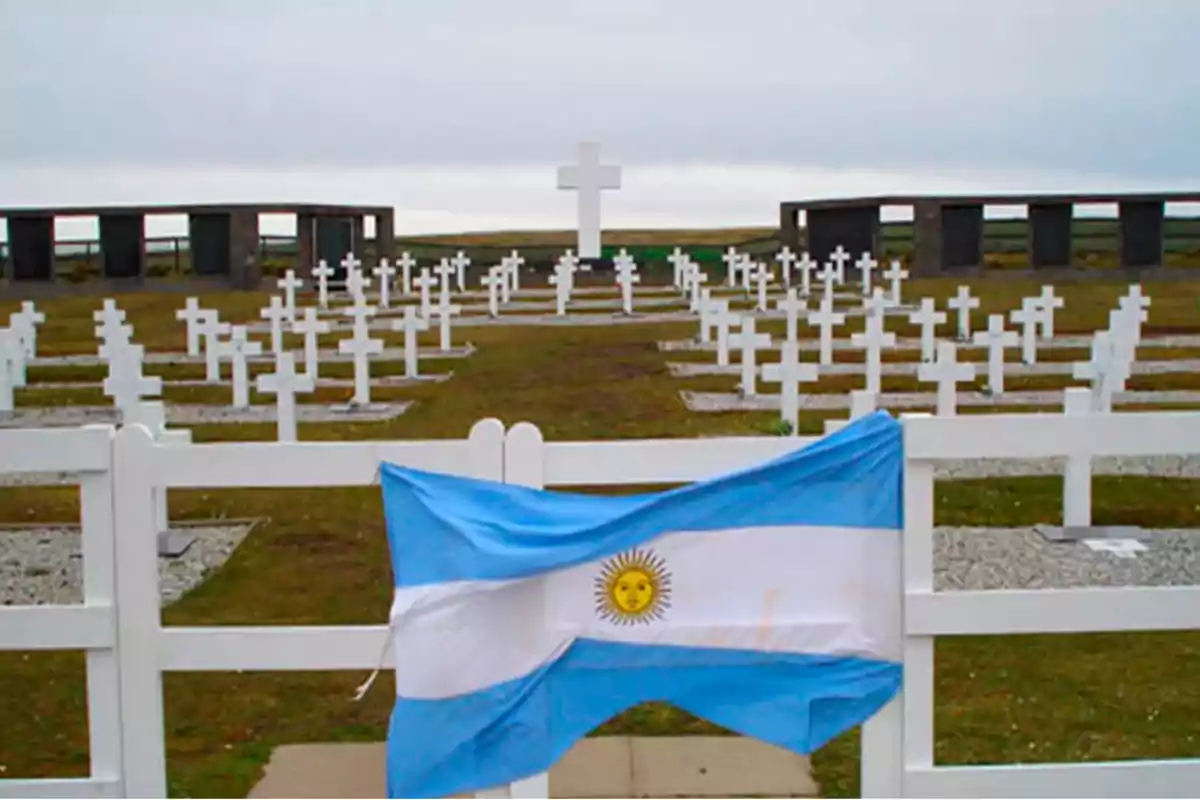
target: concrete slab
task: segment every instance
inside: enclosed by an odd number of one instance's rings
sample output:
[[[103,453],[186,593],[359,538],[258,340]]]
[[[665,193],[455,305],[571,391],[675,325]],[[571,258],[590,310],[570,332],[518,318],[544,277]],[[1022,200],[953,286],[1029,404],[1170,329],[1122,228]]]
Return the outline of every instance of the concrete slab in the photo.
[[[757,741],[738,737],[598,737],[579,742],[550,772],[551,797],[736,797],[741,796],[816,797],[817,787],[811,776],[808,759]],[[367,798],[384,796],[385,747],[381,742],[283,745],[274,751],[259,783],[250,791],[250,798]]]

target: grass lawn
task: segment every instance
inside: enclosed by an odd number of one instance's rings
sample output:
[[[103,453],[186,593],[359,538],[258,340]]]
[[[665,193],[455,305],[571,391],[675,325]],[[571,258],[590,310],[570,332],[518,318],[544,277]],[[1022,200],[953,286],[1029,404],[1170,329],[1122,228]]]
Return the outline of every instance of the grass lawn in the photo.
[[[937,759],[948,764],[1199,756],[1200,683],[1191,674],[1200,650],[1200,632],[1190,633],[980,637],[939,640],[937,651]],[[763,433],[773,426],[771,413],[692,414],[678,400],[682,382],[669,376],[665,364],[681,354],[658,351],[656,341],[692,337],[695,323],[661,325],[460,328],[454,342],[472,341],[479,349],[472,357],[441,363],[456,374],[447,383],[391,390],[396,397],[418,401],[407,414],[386,423],[299,426],[301,438],[461,438],[479,417],[538,423],[549,440]],[[263,520],[219,573],[163,613],[168,625],[378,623],[387,617],[391,586],[378,487],[365,489],[189,491],[171,493],[172,518],[256,517]],[[170,792],[176,796],[242,796],[254,784],[271,749],[279,743],[383,739],[391,702],[389,681],[382,681],[361,704],[349,700],[363,672],[327,673],[202,673],[166,675],[166,714]],[[87,770],[86,711],[81,653],[2,653],[0,657],[0,763],[4,777],[85,775]],[[1059,520],[1062,482],[1056,477],[1033,477],[938,483],[937,524],[1015,525]],[[1200,527],[1200,480],[1101,476],[1094,491],[1094,522]],[[38,304],[48,315],[38,342],[43,353],[95,353],[91,316],[100,299],[75,298]],[[131,294],[118,300],[148,350],[182,350],[183,326],[172,318],[183,298]],[[0,488],[0,521],[28,523],[77,519],[77,491],[72,488]],[[649,703],[612,719],[598,733],[669,734],[716,732],[711,726],[669,706]],[[1197,331],[1197,284],[1145,285],[1153,300],[1148,330]],[[1068,299],[1058,327],[1066,332],[1105,322],[1120,286],[1091,284],[1055,287]],[[857,792],[857,738],[847,733],[815,756],[823,796],[847,796]],[[229,319],[256,319],[263,295],[231,294],[202,298]],[[197,440],[273,438],[273,424],[198,426]],[[1007,283],[975,289],[985,295],[985,311],[1013,307],[1020,292],[1036,293],[1037,286]],[[907,295],[951,294],[957,282],[914,284]],[[62,402],[59,392],[43,389],[49,402]],[[805,417],[804,428],[816,429],[819,417]],[[16,305],[0,303],[0,314]]]

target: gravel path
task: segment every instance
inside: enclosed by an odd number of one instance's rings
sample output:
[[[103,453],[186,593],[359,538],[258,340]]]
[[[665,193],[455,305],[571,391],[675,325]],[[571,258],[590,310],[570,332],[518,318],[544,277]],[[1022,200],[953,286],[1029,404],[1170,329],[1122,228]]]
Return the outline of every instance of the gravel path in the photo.
[[[748,398],[735,393],[696,392],[683,390],[680,394],[689,410],[700,412],[780,410],[780,394],[758,394]],[[1013,406],[1062,406],[1064,393],[1060,390],[1015,391],[993,396],[982,392],[958,392],[957,399],[958,406],[990,407]],[[1114,393],[1113,405],[1144,404],[1200,403],[1200,391],[1177,390],[1176,391],[1129,391]],[[883,393],[876,396],[876,403],[878,408],[899,409],[933,407],[936,403],[936,393],[915,392],[911,393]],[[847,409],[851,406],[849,394],[842,392],[800,394],[799,407],[803,410],[828,410]]]
[[[427,374],[412,378],[401,375],[376,376],[371,378],[370,383],[371,387],[396,388],[410,387],[432,383],[440,383],[450,379],[454,373],[445,373]],[[49,382],[39,382],[32,384],[32,388],[63,390],[93,388],[103,385],[103,381],[89,381]],[[232,388],[232,380],[222,377],[221,381],[211,382],[201,379],[163,380],[163,387],[188,387],[223,386]],[[356,384],[352,378],[318,378],[316,384],[317,388],[351,388]],[[305,395],[298,392],[296,400],[302,405]]]
[[[1136,375],[1200,372],[1200,359],[1179,359],[1133,362],[1131,373]],[[740,376],[742,367],[738,363],[722,366],[712,363],[670,362],[666,365],[674,378],[707,375],[719,375]],[[1075,362],[1046,362],[1031,364],[1016,362],[1005,362],[1004,376],[1057,375],[1072,376]],[[862,375],[865,371],[865,364],[861,362],[837,362],[819,368],[822,375]],[[918,373],[919,362],[881,362],[881,375],[914,375]],[[978,364],[977,378],[986,379],[986,362],[971,362]]]
[[[117,408],[110,406],[59,406],[54,407],[18,408],[13,412],[0,414],[0,428],[70,427],[89,424],[115,424],[119,422]],[[227,406],[166,404],[165,409],[167,423],[179,425],[276,422],[276,407],[273,403],[238,409]],[[373,422],[390,420],[403,414],[413,403],[407,401],[372,404],[369,408],[349,409],[342,405],[297,403],[296,408],[296,421],[305,423]]]
[[[0,605],[77,604],[82,603],[82,571],[81,534],[77,528],[37,528],[29,530],[0,530]],[[160,593],[164,606],[177,600],[225,562],[250,531],[250,525],[214,526],[184,527],[175,530],[195,537],[194,542],[182,556],[174,559],[158,558]]]
[[[1138,344],[1142,347],[1179,348],[1200,348],[1200,335],[1143,336]],[[1082,349],[1090,348],[1092,340],[1091,335],[1060,335],[1046,341],[1038,340],[1038,351],[1055,348]],[[694,339],[682,340],[660,341],[657,346],[663,352],[694,351],[715,352],[717,348],[716,342],[702,343]],[[895,346],[886,349],[921,349],[920,338],[898,338]],[[845,337],[834,337],[832,344],[834,350],[848,350],[861,352],[861,348],[853,345],[850,339]],[[801,351],[819,351],[819,342],[816,336],[799,338],[798,344]],[[986,346],[958,341],[958,350],[987,350]],[[780,343],[777,339],[767,351],[776,351],[780,350]]]
[[[28,361],[31,366],[102,366],[108,363],[97,354],[79,354],[75,355],[40,357]],[[147,352],[143,363],[168,364],[206,364],[205,355],[191,356],[184,352]],[[456,359],[468,357],[475,352],[475,346],[468,344],[445,351],[435,348],[419,348],[418,359]],[[318,360],[322,363],[353,363],[353,357],[333,349],[318,350]],[[402,347],[384,348],[381,353],[372,357],[371,361],[403,361],[405,352]],[[247,356],[247,362],[269,364],[274,362],[274,354]]]

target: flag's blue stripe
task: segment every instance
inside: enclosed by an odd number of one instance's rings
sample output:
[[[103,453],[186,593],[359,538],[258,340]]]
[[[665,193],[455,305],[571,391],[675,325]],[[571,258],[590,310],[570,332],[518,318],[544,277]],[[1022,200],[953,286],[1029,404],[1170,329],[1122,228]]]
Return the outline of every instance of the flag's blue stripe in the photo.
[[[865,721],[890,700],[899,689],[902,669],[895,663],[854,658],[626,644],[582,639],[575,642],[564,656],[531,675],[471,694],[436,700],[398,699],[389,725],[387,767],[389,797],[440,797],[504,784],[548,770],[574,743],[623,710],[646,701],[665,701],[728,729],[806,755],[839,734]]]
[[[762,526],[797,525],[900,529],[901,525],[901,481],[903,462],[900,424],[884,412],[876,412],[815,443],[760,466],[660,493],[608,497],[542,490],[419,471],[388,464],[382,466],[383,498],[396,585],[401,587],[453,581],[521,578],[609,556],[670,531],[702,531]]]

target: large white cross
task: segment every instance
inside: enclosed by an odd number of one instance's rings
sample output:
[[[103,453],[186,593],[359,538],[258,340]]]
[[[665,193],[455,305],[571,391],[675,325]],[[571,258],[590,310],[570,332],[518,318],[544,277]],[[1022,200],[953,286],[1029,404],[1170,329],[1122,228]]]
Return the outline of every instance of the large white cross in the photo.
[[[287,320],[288,314],[279,295],[271,295],[268,307],[260,311],[260,317],[268,321],[270,329],[270,342],[271,352],[276,355],[282,352],[283,323]]]
[[[127,328],[131,333],[131,329],[123,324],[125,317],[125,312],[117,307],[114,300],[106,297],[103,301],[101,308],[93,313],[93,319],[97,323],[96,334],[105,340],[122,335],[122,331]]]
[[[799,297],[796,288],[789,288],[786,293],[786,297],[776,301],[776,307],[785,313],[786,326],[785,341],[797,342],[799,313],[807,311],[807,299]]]
[[[980,308],[980,298],[972,297],[968,287],[960,285],[957,289],[957,294],[947,302],[948,307],[957,312],[957,334],[960,341],[967,341],[971,339],[971,320],[970,313],[973,309]]]
[[[451,351],[451,319],[462,312],[462,306],[451,303],[451,296],[447,293],[440,295],[438,304],[432,307],[431,313],[438,318],[439,341],[439,349],[443,352]]]
[[[759,262],[756,266],[752,276],[756,284],[757,292],[757,309],[761,312],[766,312],[769,310],[768,301],[768,286],[773,276],[769,267],[764,263]]]
[[[423,317],[428,319],[430,315],[431,301],[431,287],[438,281],[430,273],[429,267],[422,267],[418,278],[413,281],[414,285],[419,289],[420,310]]]
[[[391,325],[393,331],[404,333],[404,349],[405,377],[410,378],[416,378],[419,374],[419,363],[418,332],[429,330],[429,321],[413,306],[405,306],[402,318],[392,320]]]
[[[618,265],[616,280],[621,292],[623,313],[627,315],[633,315],[633,286],[641,280],[631,259],[624,260]]]
[[[802,296],[806,297],[810,295],[811,291],[811,278],[813,270],[817,267],[817,264],[812,258],[809,252],[805,251],[797,263],[796,267],[801,277],[801,282],[800,291]]]
[[[822,297],[818,312],[810,313],[806,322],[810,325],[815,325],[819,327],[819,363],[824,366],[832,365],[833,361],[832,351],[833,333],[833,327],[842,325],[845,320],[845,313],[834,311],[832,297]]]
[[[296,317],[296,291],[303,287],[303,281],[296,277],[295,270],[287,269],[284,277],[277,280],[277,287],[283,290],[284,294],[284,306],[287,312],[287,321],[294,324]]]
[[[986,345],[988,349],[988,392],[994,396],[1002,395],[1004,389],[1004,347],[1016,347],[1021,339],[1015,331],[1006,330],[1004,314],[993,314],[988,317],[987,330],[974,333],[973,337],[975,345]]]
[[[798,435],[799,393],[799,383],[817,381],[819,374],[817,365],[810,362],[801,362],[799,358],[799,344],[794,342],[781,343],[780,362],[765,364],[762,369],[762,380],[780,384],[781,419],[790,424],[792,436]]]
[[[200,333],[202,320],[211,315],[211,311],[200,308],[197,297],[188,297],[185,302],[185,307],[176,311],[175,316],[176,320],[185,322],[186,329],[187,355],[194,357],[200,355]]]
[[[772,342],[770,335],[766,333],[757,333],[756,328],[756,318],[750,315],[746,315],[741,318],[740,332],[729,336],[729,345],[741,349],[741,388],[743,396],[747,397],[756,395],[757,364],[756,359],[758,350],[769,348]]]
[[[20,310],[10,315],[10,327],[16,329],[21,342],[24,354],[27,359],[36,358],[37,344],[37,326],[46,320],[45,314],[36,310],[34,302],[30,301],[22,301]]]
[[[103,382],[104,394],[112,398],[115,405],[122,413],[136,405],[145,395],[159,395],[162,391],[162,378],[157,376],[145,376],[142,371],[144,348],[140,345],[126,345],[115,349],[108,359],[109,374]]]
[[[1066,304],[1064,298],[1055,296],[1053,286],[1047,285],[1042,287],[1041,294],[1035,298],[1037,312],[1039,317],[1042,341],[1051,341],[1054,336],[1054,317],[1056,309],[1061,308]]]
[[[577,194],[578,231],[577,244],[580,258],[591,259],[599,258],[601,254],[601,191],[606,189],[615,190],[621,188],[621,170],[619,166],[600,164],[600,144],[592,142],[579,143],[577,164],[558,167],[557,186],[559,190],[575,190]]]
[[[845,266],[852,256],[839,244],[830,256],[831,261],[835,264],[836,270],[836,280],[839,285],[844,285],[846,281],[845,276]]]
[[[870,252],[864,251],[855,265],[860,271],[861,275],[861,288],[863,297],[869,297],[872,293],[872,271],[878,266],[878,262],[874,258]]]
[[[902,281],[909,276],[908,270],[903,269],[900,260],[892,260],[889,265],[889,269],[883,273],[883,278],[890,280],[891,294],[889,301],[894,306],[899,306],[901,302]]]
[[[338,347],[340,353],[352,355],[354,367],[354,387],[353,404],[360,406],[370,405],[370,381],[369,356],[380,354],[383,348],[382,340],[370,338],[369,334],[368,319],[376,313],[376,309],[366,304],[365,300],[360,295],[356,300],[355,304],[345,309],[343,313],[354,318],[352,338],[340,340]]]
[[[938,342],[936,361],[932,363],[926,363],[918,365],[918,380],[922,382],[937,382],[936,416],[954,416],[956,412],[957,383],[975,380],[976,370],[974,363],[957,362],[956,355],[957,346],[953,341],[943,340]]]
[[[466,292],[466,267],[470,265],[471,259],[465,255],[464,251],[458,250],[456,255],[449,261],[454,270],[457,291],[461,294]]]
[[[873,395],[881,394],[882,358],[882,347],[893,347],[896,341],[895,334],[884,330],[884,313],[888,303],[881,290],[877,289],[875,294],[863,303],[866,314],[864,332],[852,334],[851,339],[852,345],[865,349],[865,390]]]
[[[401,286],[402,294],[406,297],[411,296],[412,292],[412,269],[417,263],[408,251],[404,251],[395,264],[400,268]]]
[[[1037,346],[1036,329],[1041,316],[1037,307],[1037,299],[1024,297],[1021,308],[1010,312],[1010,318],[1013,323],[1021,326],[1022,350],[1022,361],[1026,364],[1036,364]]]
[[[926,297],[922,299],[919,310],[909,314],[909,323],[920,326],[921,331],[920,335],[921,357],[924,362],[931,362],[935,356],[935,348],[936,326],[945,322],[947,317],[946,312],[936,311],[934,299]]]
[[[315,391],[315,379],[309,374],[297,374],[295,368],[295,358],[292,352],[276,353],[274,374],[261,374],[256,377],[256,388],[259,393],[276,395],[277,430],[277,440],[281,442],[293,442],[298,441],[295,394]]]
[[[334,271],[323,258],[318,262],[318,266],[312,270],[313,277],[317,279],[318,293],[318,306],[323,309],[328,308],[328,291],[329,279],[334,275]]]
[[[372,274],[378,279],[379,291],[379,304],[381,308],[388,308],[390,304],[390,292],[392,284],[392,280],[396,273],[396,269],[388,263],[388,259],[382,257],[377,266],[372,269]]]
[[[330,333],[331,327],[330,322],[319,319],[316,309],[309,307],[304,309],[304,317],[291,325],[293,332],[304,336],[305,375],[315,381],[318,377],[319,365],[318,334]]]
[[[217,311],[213,311],[200,322],[199,333],[204,343],[206,371],[205,381],[209,383],[219,383],[221,379],[220,374],[220,361],[224,356],[224,348],[219,336],[231,333],[232,329],[230,323],[220,322]]]
[[[221,345],[222,354],[230,359],[232,378],[232,408],[249,408],[249,387],[247,361],[248,356],[260,354],[263,350],[260,342],[248,340],[246,325],[233,325],[231,331],[229,340]]]
[[[787,245],[785,246],[776,254],[775,259],[780,265],[782,283],[785,289],[790,288],[791,284],[790,282],[793,265],[797,258]]]

